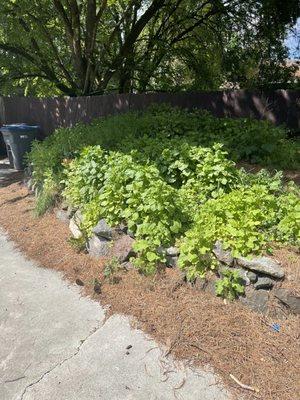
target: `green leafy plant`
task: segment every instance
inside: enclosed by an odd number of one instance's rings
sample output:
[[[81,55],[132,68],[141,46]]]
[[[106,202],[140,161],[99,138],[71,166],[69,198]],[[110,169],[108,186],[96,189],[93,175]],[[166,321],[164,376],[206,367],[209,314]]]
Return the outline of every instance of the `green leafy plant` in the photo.
[[[239,186],[243,188],[249,188],[255,185],[263,186],[269,193],[278,194],[282,193],[284,189],[283,179],[283,175],[282,171],[278,171],[272,174],[265,169],[261,169],[258,173],[252,174],[254,173],[247,173],[242,167],[239,172]]]
[[[155,159],[164,168],[170,169],[167,174],[169,181],[178,179],[178,173],[184,178],[183,183],[189,176],[185,174],[190,168],[189,162],[186,170],[186,158],[184,150],[184,145],[210,147],[215,143],[222,143],[231,158],[235,161],[241,160],[264,165],[271,165],[278,168],[299,168],[299,142],[288,139],[286,130],[281,127],[274,127],[270,122],[245,119],[216,118],[207,112],[199,111],[187,111],[161,105],[153,107],[142,113],[135,112],[104,118],[87,125],[80,124],[72,128],[60,128],[52,135],[42,142],[35,142],[28,156],[28,162],[33,170],[33,178],[38,185],[42,185],[48,171],[60,178],[63,168],[63,161],[71,159],[85,147],[99,145],[104,149],[111,150],[117,150],[129,152],[133,150],[146,154],[148,158]],[[172,145],[166,147],[163,156],[161,151],[168,140],[173,140]],[[177,143],[176,149],[172,149],[174,143]],[[180,154],[180,160],[176,159]]]
[[[279,218],[279,222],[275,229],[276,229],[276,239],[285,243],[290,243],[295,245],[300,246],[300,198],[298,194],[293,192],[288,192],[281,195],[278,200],[279,202],[279,211],[280,215]]]
[[[210,254],[214,244],[217,239],[221,240],[225,249],[232,248],[234,255],[246,255],[259,252],[271,238],[268,229],[276,223],[277,213],[277,205],[276,196],[269,194],[262,186],[255,186],[250,189],[243,189],[235,190],[217,199],[212,199],[206,202],[195,217],[195,221],[193,227],[187,231],[181,243],[180,247],[181,251],[179,261],[180,267],[185,270],[196,269],[202,270],[203,258]]]
[[[114,276],[116,273],[122,269],[120,264],[117,258],[116,257],[112,257],[110,260],[105,263],[103,272],[104,278],[108,280],[110,284],[111,283],[115,283]]]
[[[74,248],[76,252],[80,253],[81,252],[86,251],[86,238],[83,236],[82,236],[79,238],[70,237],[68,240],[68,243]]]
[[[94,199],[103,183],[105,173],[104,168],[106,164],[106,154],[100,146],[91,146],[83,149],[78,157],[74,158],[70,163],[66,163],[64,172],[65,178],[62,182],[64,185],[63,195],[69,204],[76,207],[79,207]]]
[[[205,112],[179,110],[164,106],[156,106],[142,113],[131,113],[102,119],[88,126],[79,125],[71,129],[61,129],[42,143],[35,143],[29,157],[35,183],[39,191],[37,206],[39,216],[61,196],[82,213],[81,229],[87,239],[100,218],[104,218],[112,227],[124,222],[135,236],[134,250],[138,256],[132,262],[144,274],[153,274],[166,260],[164,249],[178,241],[180,248],[179,266],[184,270],[189,281],[204,275],[207,270],[214,267],[213,246],[216,240],[222,240],[225,249],[231,248],[235,255],[246,255],[270,248],[270,242],[274,240],[297,244],[299,240],[299,193],[283,184],[282,174],[278,172],[273,175],[264,170],[256,174],[237,169],[234,161],[242,159],[246,161],[282,165],[284,157],[289,154],[291,160],[297,160],[298,146],[287,140],[284,130],[261,121],[218,119]]]
[[[35,205],[34,214],[38,217],[44,214],[48,210],[54,207],[59,196],[60,188],[58,182],[54,179],[49,171],[45,175],[44,183],[38,192],[36,201]]]
[[[231,301],[235,299],[240,295],[244,294],[244,285],[242,284],[242,280],[240,276],[238,271],[228,269],[224,269],[222,272],[222,279],[217,280],[215,284],[216,288],[216,294]]]

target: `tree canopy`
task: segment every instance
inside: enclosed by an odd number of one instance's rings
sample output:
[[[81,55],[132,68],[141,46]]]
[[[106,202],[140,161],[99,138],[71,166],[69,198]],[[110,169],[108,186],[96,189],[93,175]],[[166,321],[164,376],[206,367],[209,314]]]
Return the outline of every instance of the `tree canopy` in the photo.
[[[228,80],[244,86],[272,81],[268,74],[274,73],[274,65],[281,65],[286,55],[283,41],[286,30],[292,26],[300,14],[299,0],[282,1],[278,0],[71,0],[0,0],[0,89],[8,86],[10,91],[27,88],[28,93],[41,94],[91,95],[117,91],[121,93],[135,91],[181,89],[190,88],[215,89]]]

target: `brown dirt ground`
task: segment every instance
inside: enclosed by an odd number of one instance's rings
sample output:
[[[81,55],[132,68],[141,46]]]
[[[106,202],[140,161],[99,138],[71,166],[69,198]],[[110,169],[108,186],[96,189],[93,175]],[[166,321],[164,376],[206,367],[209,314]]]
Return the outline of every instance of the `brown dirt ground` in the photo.
[[[166,346],[174,357],[187,360],[194,365],[211,365],[236,399],[299,400],[300,386],[299,376],[300,366],[300,326],[298,317],[290,315],[285,319],[279,321],[271,317],[258,315],[237,302],[228,304],[208,293],[201,292],[183,283],[177,271],[169,269],[153,278],[147,278],[134,271],[119,274],[115,284],[111,284],[104,280],[102,271],[106,260],[98,261],[92,260],[88,255],[76,252],[67,241],[69,234],[68,227],[56,219],[54,213],[49,213],[39,219],[33,218],[34,199],[20,183],[13,182],[0,189],[0,225],[8,232],[9,236],[28,257],[37,261],[43,266],[61,271],[67,279],[74,283],[78,278],[84,282],[84,293],[106,305],[110,305],[110,313],[123,313],[135,317],[137,326]],[[278,260],[283,261],[289,278],[286,285],[293,286],[299,280],[300,258],[295,252],[279,249],[275,255]],[[231,373],[243,383],[257,388],[260,392],[254,392],[242,389],[228,377]],[[95,277],[102,283],[102,294],[94,293],[93,287]],[[281,327],[279,333],[274,332],[270,325],[275,322],[279,322]]]

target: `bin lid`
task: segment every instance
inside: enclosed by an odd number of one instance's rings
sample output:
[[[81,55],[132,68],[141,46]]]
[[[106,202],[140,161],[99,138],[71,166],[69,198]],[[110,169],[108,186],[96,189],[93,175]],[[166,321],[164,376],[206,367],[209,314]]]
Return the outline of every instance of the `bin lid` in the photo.
[[[15,131],[29,131],[37,129],[39,129],[39,126],[32,125],[28,125],[25,123],[18,123],[16,124],[11,124],[3,125],[0,129],[0,130]]]

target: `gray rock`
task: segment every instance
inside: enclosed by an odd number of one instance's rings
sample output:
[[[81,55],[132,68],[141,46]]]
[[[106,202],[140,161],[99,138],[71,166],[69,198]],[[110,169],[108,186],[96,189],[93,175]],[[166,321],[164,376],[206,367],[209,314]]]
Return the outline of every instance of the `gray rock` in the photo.
[[[243,304],[251,309],[256,312],[262,313],[266,313],[268,309],[269,291],[265,290],[252,290],[248,292],[247,293],[245,297],[240,297],[240,300]]]
[[[80,227],[82,223],[82,215],[80,211],[78,209],[71,219],[69,223],[69,228],[74,238],[78,239],[82,237],[83,235],[80,229]]]
[[[57,210],[56,213],[56,218],[65,223],[69,223],[69,217],[67,212],[63,210]]]
[[[211,274],[208,274],[207,276],[203,278],[197,277],[195,281],[192,283],[192,287],[193,287],[197,290],[204,291],[213,295],[216,296],[216,284],[217,280],[218,280],[216,276]]]
[[[125,263],[124,261],[121,265],[121,266],[124,270],[128,271],[135,268],[134,267],[134,266],[131,262],[127,261]]]
[[[258,277],[257,281],[254,285],[254,287],[256,290],[263,289],[270,289],[274,286],[274,282],[271,278],[267,277]]]
[[[256,273],[252,271],[247,271],[246,273],[251,283],[255,283],[257,281],[258,277]]]
[[[105,219],[100,219],[98,223],[93,229],[92,231],[96,236],[104,238],[110,240],[112,240],[113,236],[113,229],[106,223]]]
[[[28,180],[27,178],[24,182],[29,191],[34,191],[34,184],[32,179],[30,177]]]
[[[115,226],[114,230],[118,235],[127,234],[127,230],[128,230],[127,226],[124,224],[123,223],[119,224],[116,228]]]
[[[205,291],[215,296],[216,296],[216,280],[208,280],[204,288]]]
[[[177,247],[173,246],[172,246],[166,249],[166,255],[171,257],[175,257],[179,255],[180,253],[179,249]]]
[[[111,247],[111,241],[107,239],[99,237],[95,235],[89,239],[88,246],[88,251],[91,256],[97,258],[102,257],[106,257],[109,255]]]
[[[67,211],[68,218],[71,219],[74,215],[76,213],[77,209],[71,206],[68,206]]]
[[[276,297],[295,314],[300,314],[300,296],[295,295],[291,293],[288,289],[281,288],[274,291],[275,297]]]
[[[163,256],[166,256],[166,250],[163,246],[159,246],[157,249],[157,253]]]
[[[237,268],[235,269],[239,272],[239,276],[241,277],[242,282],[245,286],[249,286],[251,283],[251,282],[248,276],[247,271],[241,268]]]
[[[126,262],[130,260],[130,258],[135,256],[135,252],[133,250],[133,245],[135,241],[135,240],[128,235],[124,235],[115,240],[112,247],[111,255],[117,258],[120,263],[122,263]]]
[[[218,240],[219,241],[216,241],[214,246],[213,251],[214,254],[219,261],[226,264],[226,265],[231,266],[233,265],[234,259],[232,255],[230,250],[224,250],[222,244],[222,242]]]
[[[178,258],[177,256],[173,257],[168,255],[166,257],[166,264],[169,268],[170,267],[174,268],[178,266]]]
[[[251,270],[255,271],[278,278],[283,278],[285,274],[283,269],[282,268],[279,263],[270,258],[266,257],[260,257],[249,259],[242,257],[236,259],[237,264],[242,267]]]
[[[198,277],[195,281],[193,285],[193,286],[195,289],[204,291],[208,283],[208,280],[206,278],[202,278]]]

